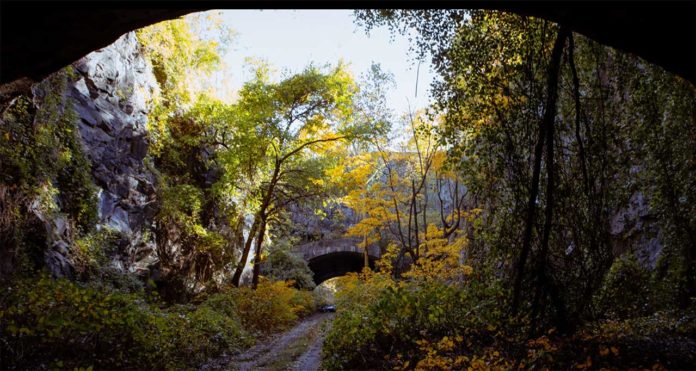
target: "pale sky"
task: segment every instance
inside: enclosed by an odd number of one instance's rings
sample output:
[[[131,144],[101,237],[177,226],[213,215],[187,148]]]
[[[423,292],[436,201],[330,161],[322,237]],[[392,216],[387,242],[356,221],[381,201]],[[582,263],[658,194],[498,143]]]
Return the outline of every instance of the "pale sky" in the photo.
[[[404,37],[397,34],[391,42],[389,32],[386,28],[373,29],[368,37],[363,29],[354,24],[352,10],[220,10],[224,22],[236,31],[237,35],[225,57],[226,73],[230,78],[231,89],[238,90],[243,83],[251,78],[248,68],[245,68],[245,58],[250,57],[264,59],[279,71],[300,72],[311,62],[320,65],[327,63],[334,65],[341,59],[348,64],[356,79],[363,73],[367,71],[373,61],[380,64],[383,70],[393,73],[397,84],[388,97],[389,106],[398,114],[406,112],[408,108],[407,98],[413,111],[427,105],[429,98],[429,86],[433,78],[429,59],[421,62],[418,80],[418,97],[415,97],[417,63],[412,62],[412,56],[409,52],[409,41]]]

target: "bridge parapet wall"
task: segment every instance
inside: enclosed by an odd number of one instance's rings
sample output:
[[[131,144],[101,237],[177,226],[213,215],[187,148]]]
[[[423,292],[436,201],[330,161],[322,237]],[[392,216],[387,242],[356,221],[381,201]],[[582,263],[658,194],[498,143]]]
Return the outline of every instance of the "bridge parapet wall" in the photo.
[[[316,257],[338,252],[346,252],[363,253],[363,249],[357,246],[360,242],[360,238],[341,238],[339,239],[331,239],[315,241],[308,243],[296,246],[295,251],[299,253],[307,261],[309,261]],[[368,254],[371,258],[378,259],[381,257],[379,246],[374,245],[369,247],[368,248]]]

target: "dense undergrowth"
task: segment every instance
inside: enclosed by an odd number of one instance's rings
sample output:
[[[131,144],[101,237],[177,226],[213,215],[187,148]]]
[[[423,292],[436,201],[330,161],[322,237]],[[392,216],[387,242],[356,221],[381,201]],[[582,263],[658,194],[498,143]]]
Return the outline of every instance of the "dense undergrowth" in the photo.
[[[287,283],[262,281],[256,290],[245,288],[229,288],[199,299],[197,304],[166,305],[154,295],[148,295],[144,291],[132,292],[110,289],[42,275],[35,277],[16,280],[0,291],[0,334],[1,368],[31,369],[92,367],[96,369],[177,369],[194,367],[224,352],[232,352],[250,346],[258,339],[291,326],[301,317],[314,312],[314,300],[311,292],[304,292],[291,288]]]
[[[460,282],[436,280],[395,280],[383,274],[368,272],[340,279],[337,299],[338,313],[324,346],[324,366],[330,370],[361,369],[415,369],[422,370],[479,369],[621,369],[627,368],[688,369],[693,365],[696,343],[696,302],[684,310],[668,309],[669,303],[659,305],[656,300],[658,292],[650,292],[632,280],[639,268],[619,260],[605,282],[600,300],[615,300],[600,320],[588,322],[572,334],[563,334],[551,326],[536,334],[528,334],[529,319],[510,317],[504,288],[499,281],[485,282],[475,274]]]

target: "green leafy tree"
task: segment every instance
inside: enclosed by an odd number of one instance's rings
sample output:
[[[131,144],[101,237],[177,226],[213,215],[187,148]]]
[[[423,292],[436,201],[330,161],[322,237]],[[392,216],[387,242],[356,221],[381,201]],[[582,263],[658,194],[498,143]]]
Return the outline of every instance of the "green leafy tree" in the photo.
[[[275,83],[269,81],[268,66],[262,65],[256,69],[256,78],[242,88],[238,105],[238,131],[234,138],[235,145],[244,148],[244,155],[236,165],[247,174],[255,203],[252,224],[242,251],[242,255],[232,279],[233,284],[238,285],[254,241],[255,247],[253,285],[257,285],[262,255],[263,242],[271,219],[288,204],[304,199],[321,195],[324,170],[332,158],[328,155],[336,143],[358,138],[372,130],[364,123],[351,120],[350,115],[353,109],[353,98],[357,87],[343,65],[339,65],[326,73],[311,65],[304,71]]]
[[[617,242],[611,232],[612,216],[627,205],[632,194],[643,191],[658,215],[664,232],[668,232],[672,254],[680,258],[667,265],[681,271],[682,303],[692,290],[693,264],[682,265],[693,258],[693,227],[687,202],[692,196],[690,165],[693,161],[693,135],[676,136],[674,130],[691,133],[693,87],[679,78],[668,75],[638,59],[603,46],[549,22],[501,12],[478,10],[357,10],[357,20],[368,29],[385,25],[396,32],[415,31],[414,46],[417,57],[431,56],[440,78],[433,84],[434,111],[445,113],[441,134],[451,162],[458,169],[473,200],[481,200],[483,228],[473,237],[469,255],[486,266],[501,264],[511,283],[509,302],[513,313],[518,311],[531,316],[530,334],[547,324],[568,330],[595,313],[591,303],[615,257]],[[678,155],[671,150],[680,148]]]

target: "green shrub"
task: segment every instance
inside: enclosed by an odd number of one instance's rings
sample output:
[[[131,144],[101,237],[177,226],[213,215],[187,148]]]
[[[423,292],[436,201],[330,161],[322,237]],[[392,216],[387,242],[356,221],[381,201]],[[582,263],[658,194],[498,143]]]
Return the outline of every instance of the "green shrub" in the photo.
[[[280,281],[292,281],[295,288],[309,290],[313,290],[316,286],[313,280],[313,273],[309,268],[306,261],[302,258],[291,252],[281,248],[272,249],[268,257],[264,262],[262,266],[262,273],[270,279]]]
[[[404,360],[415,366],[417,362],[431,356],[433,349],[423,345],[447,343],[450,351],[471,353],[480,352],[493,341],[495,331],[500,325],[502,316],[496,288],[480,287],[472,282],[463,287],[459,287],[436,281],[428,282],[409,282],[393,285],[367,281],[343,285],[343,290],[338,296],[338,313],[324,346],[325,366],[329,369],[376,368],[403,366]],[[360,293],[365,293],[369,301],[346,301]],[[459,339],[457,344],[449,344],[451,339]],[[465,338],[467,346],[462,345]],[[452,361],[448,367],[454,367]]]
[[[333,304],[335,304],[335,294],[334,290],[326,285],[323,284],[318,286],[314,289],[312,293],[314,297],[315,304],[318,306]]]
[[[148,321],[147,305],[134,294],[106,293],[83,287],[64,279],[54,280],[44,275],[37,279],[24,279],[4,288],[2,298],[2,313],[0,325],[7,359],[21,367],[37,367],[36,362],[59,360],[67,367],[76,367],[89,365],[119,367],[126,366],[134,359],[133,354],[137,348],[132,346],[136,339],[144,337],[137,332],[144,330]]]
[[[212,307],[205,305],[201,305],[188,316],[188,326],[190,338],[180,338],[179,343],[183,346],[188,346],[186,354],[193,356],[194,364],[200,364],[204,361],[220,354],[223,350],[238,349],[247,347],[253,344],[253,339],[246,335],[237,316],[230,317],[216,310]]]
[[[291,307],[299,317],[304,317],[310,315],[316,311],[316,301],[314,296],[311,291],[301,290],[294,290],[294,295],[291,297],[290,304]]]
[[[323,350],[324,364],[328,369],[340,369],[353,367],[366,366],[367,360],[363,354],[374,350],[369,347],[375,341],[377,329],[372,326],[374,318],[371,308],[372,304],[379,300],[388,287],[392,287],[394,283],[390,278],[379,274],[375,275],[365,272],[359,275],[353,274],[338,278],[336,282],[337,292],[335,296],[337,315],[334,321],[325,341]]]
[[[371,304],[379,300],[383,291],[387,288],[395,285],[394,281],[386,275],[382,274],[372,274],[371,272],[365,271],[364,273],[358,274],[351,273],[336,280],[336,284],[337,292],[335,296],[336,303],[339,310],[366,311]]]
[[[633,254],[629,254],[621,257],[615,260],[605,278],[597,298],[597,306],[601,313],[610,318],[624,318],[635,317],[647,314],[652,309],[651,300],[652,294],[650,284],[650,274],[645,268],[641,267]]]
[[[155,236],[159,261],[162,271],[167,271],[166,275],[159,278],[167,284],[160,286],[162,295],[170,300],[185,301],[192,292],[187,282],[205,283],[211,281],[215,273],[220,271],[235,258],[235,251],[230,247],[231,243],[222,234],[217,232],[212,228],[207,228],[202,224],[201,217],[204,199],[203,191],[194,186],[186,184],[167,186],[164,179],[160,191],[160,209],[155,218],[156,225]]]
[[[99,369],[130,368],[165,368],[170,369],[196,365],[223,352],[250,345],[251,339],[247,336],[234,312],[232,296],[214,295],[197,307],[179,305],[164,309],[146,301],[143,293],[126,293],[88,287],[63,279],[55,280],[45,275],[36,278],[20,279],[2,289],[0,293],[0,344],[3,362],[21,368],[64,367],[68,368],[92,366]]]
[[[245,329],[255,334],[268,334],[286,329],[296,322],[300,316],[313,312],[314,308],[313,296],[308,292],[302,292],[290,287],[288,283],[280,281],[272,282],[262,280],[255,291],[247,286],[232,290],[240,318]]]
[[[110,255],[116,252],[118,242],[124,237],[117,231],[107,228],[93,231],[82,236],[76,239],[73,246],[72,256],[75,265],[76,271],[82,275],[84,279],[98,276],[101,269],[108,265]]]
[[[688,286],[688,268],[682,256],[663,251],[663,253],[657,262],[656,267],[652,273],[651,279],[652,301],[655,310],[662,310],[679,307],[684,294],[683,290]]]

